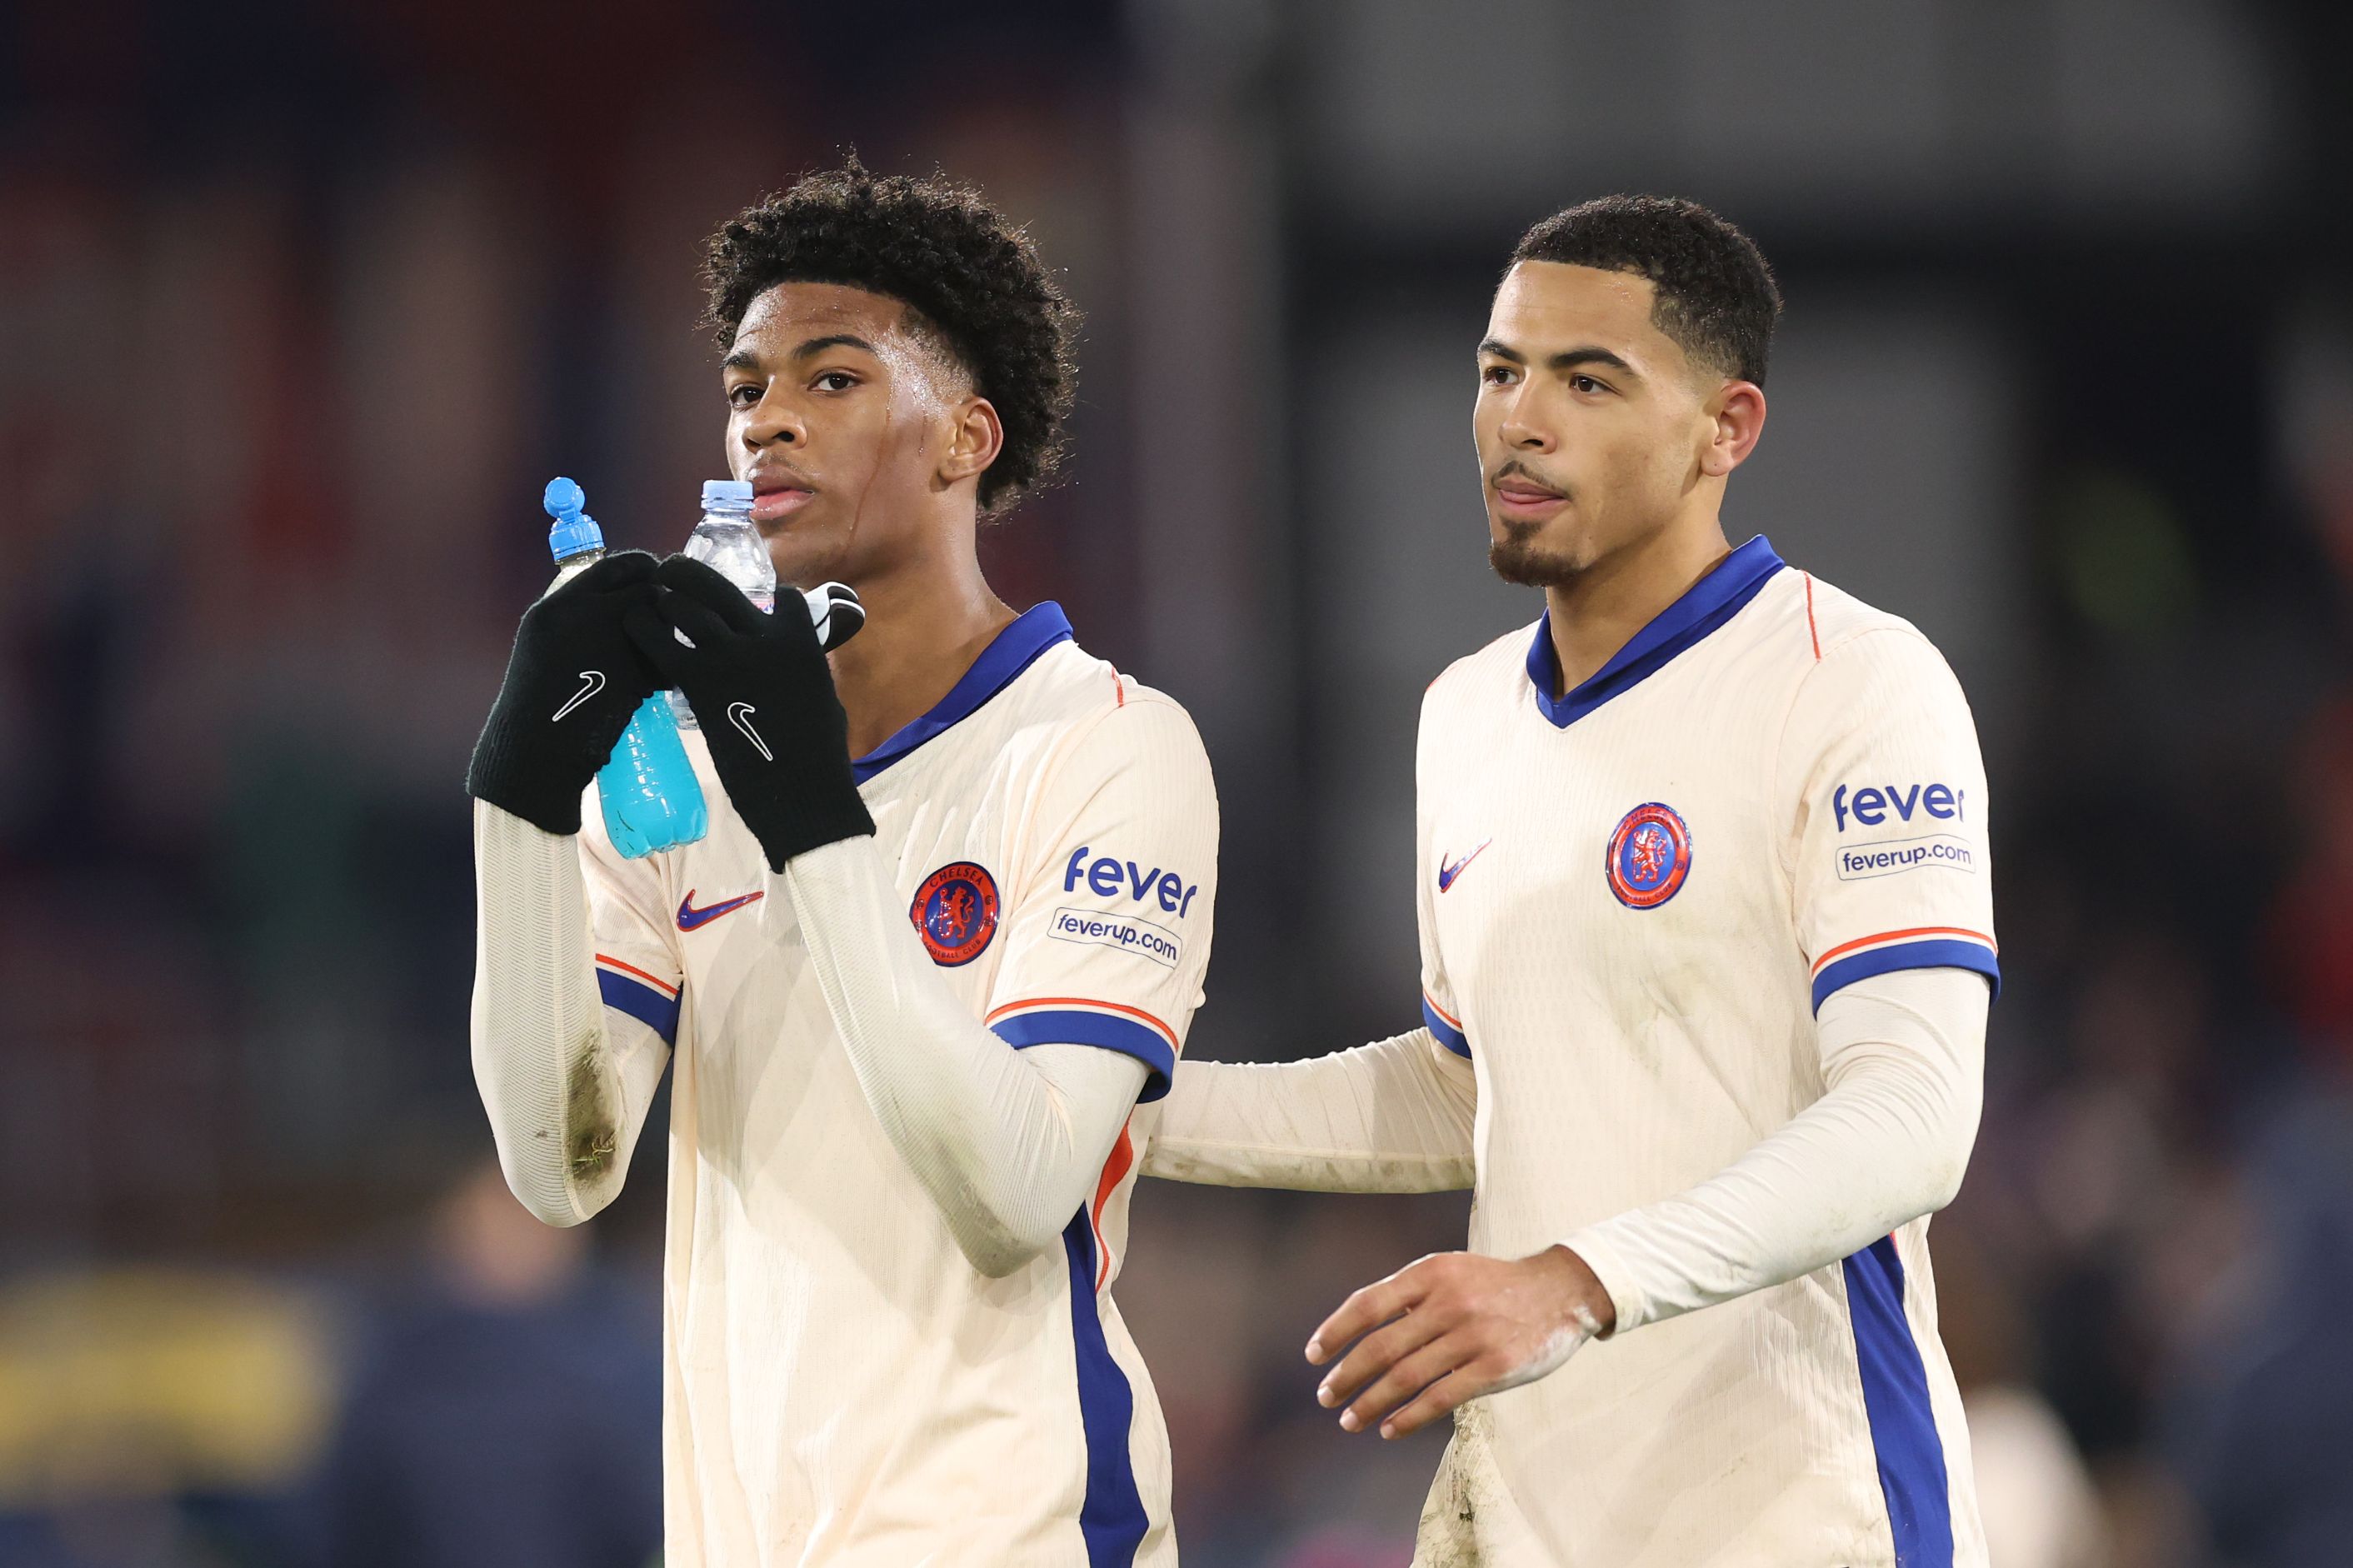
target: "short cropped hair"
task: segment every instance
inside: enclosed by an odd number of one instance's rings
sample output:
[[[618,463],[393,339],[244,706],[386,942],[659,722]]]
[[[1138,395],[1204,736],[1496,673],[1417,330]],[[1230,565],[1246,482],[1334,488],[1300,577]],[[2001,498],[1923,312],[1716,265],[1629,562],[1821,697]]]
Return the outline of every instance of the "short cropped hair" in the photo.
[[[1639,274],[1655,284],[1652,322],[1695,362],[1732,377],[1764,384],[1773,329],[1782,300],[1769,266],[1753,241],[1734,224],[1698,204],[1677,198],[1618,194],[1583,203],[1546,218],[1527,231],[1514,252],[1512,260],[1556,262]]]
[[[723,348],[731,345],[752,302],[768,289],[785,282],[832,283],[857,288],[899,300],[914,314],[913,328],[936,340],[996,409],[1005,433],[1002,450],[977,481],[977,502],[986,515],[1050,482],[1062,457],[1062,425],[1071,406],[1075,376],[1072,344],[1080,317],[1041,263],[1030,238],[970,187],[936,177],[876,176],[853,155],[839,168],[808,175],[723,224],[706,245],[707,320]]]

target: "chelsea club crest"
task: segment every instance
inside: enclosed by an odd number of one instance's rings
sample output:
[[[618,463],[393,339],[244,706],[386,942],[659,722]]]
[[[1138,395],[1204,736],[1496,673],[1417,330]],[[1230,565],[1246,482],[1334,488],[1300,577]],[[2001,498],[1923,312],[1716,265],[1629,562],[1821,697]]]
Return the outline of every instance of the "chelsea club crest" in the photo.
[[[920,885],[910,908],[910,917],[924,947],[936,964],[945,967],[962,966],[978,957],[990,942],[999,920],[999,893],[992,874],[975,862],[955,862],[936,869]]]
[[[1624,906],[1639,910],[1654,908],[1672,899],[1683,884],[1692,860],[1692,841],[1688,826],[1679,814],[1665,804],[1653,802],[1636,806],[1620,819],[1609,840],[1604,869],[1610,890]]]

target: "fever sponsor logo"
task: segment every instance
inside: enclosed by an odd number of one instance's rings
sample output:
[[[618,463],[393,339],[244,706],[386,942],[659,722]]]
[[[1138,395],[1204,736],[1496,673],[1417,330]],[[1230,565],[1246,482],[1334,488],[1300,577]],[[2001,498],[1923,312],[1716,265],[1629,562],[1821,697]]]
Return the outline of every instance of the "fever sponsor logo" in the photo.
[[[961,861],[945,865],[930,874],[917,890],[910,909],[910,918],[934,963],[945,967],[960,966],[975,960],[987,948],[999,922],[999,893],[992,874],[976,862]]]
[[[1893,784],[1860,786],[1852,790],[1842,783],[1835,788],[1831,802],[1837,832],[1843,833],[1851,821],[1869,828],[1883,826],[1892,819],[1910,824],[1917,816],[1942,821],[1966,821],[1966,791],[1932,782],[1925,785],[1915,783],[1901,787]]]
[[[1049,933],[1057,940],[1106,946],[1139,954],[1163,966],[1173,968],[1182,955],[1181,940],[1173,931],[1139,917],[1065,908],[1055,910]]]
[[[1179,871],[1104,855],[1090,860],[1091,846],[1082,845],[1072,850],[1066,862],[1064,893],[1075,892],[1082,885],[1101,899],[1127,898],[1141,903],[1156,904],[1161,911],[1183,918],[1199,889],[1198,884],[1189,884]]]
[[[1843,880],[1858,880],[1900,873],[1926,867],[1974,871],[1974,847],[1966,841],[1946,834],[1911,839],[1876,842],[1836,848],[1837,874]]]
[[[1642,910],[1659,906],[1673,897],[1684,882],[1692,861],[1692,840],[1686,823],[1671,806],[1656,802],[1638,805],[1622,817],[1609,839],[1604,868],[1611,892],[1626,906]]]

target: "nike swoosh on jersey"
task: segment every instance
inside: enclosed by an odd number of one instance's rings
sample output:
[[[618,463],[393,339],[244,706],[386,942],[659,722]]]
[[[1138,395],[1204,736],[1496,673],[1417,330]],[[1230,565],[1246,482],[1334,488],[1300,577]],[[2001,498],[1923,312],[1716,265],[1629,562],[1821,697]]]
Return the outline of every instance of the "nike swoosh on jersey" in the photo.
[[[696,889],[690,889],[679,907],[676,917],[678,928],[682,931],[692,931],[708,922],[764,898],[765,890],[755,891],[721,901],[699,910],[692,907],[691,901]]]
[[[1492,837],[1482,841],[1465,856],[1451,862],[1442,862],[1438,876],[1438,889],[1442,893],[1448,890],[1465,868],[1493,842]]]

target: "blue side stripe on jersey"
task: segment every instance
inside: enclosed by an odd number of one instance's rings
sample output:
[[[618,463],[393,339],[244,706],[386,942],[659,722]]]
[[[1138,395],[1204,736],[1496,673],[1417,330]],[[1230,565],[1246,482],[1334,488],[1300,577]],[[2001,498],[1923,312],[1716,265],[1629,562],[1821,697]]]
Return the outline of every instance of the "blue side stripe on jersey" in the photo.
[[[1946,1463],[1933,1413],[1924,1363],[1904,1310],[1904,1269],[1891,1236],[1844,1259],[1842,1267],[1866,1411],[1893,1536],[1897,1568],[1952,1568],[1954,1544]]]
[[[1440,1043],[1454,1053],[1468,1058],[1472,1054],[1467,1036],[1439,1015],[1426,996],[1422,1001],[1422,1014],[1425,1025]]]
[[[1556,727],[1564,728],[1636,685],[1729,621],[1784,564],[1761,533],[1734,551],[1639,632],[1598,672],[1559,699],[1552,696],[1558,675],[1556,656],[1549,633],[1549,610],[1540,618],[1525,663],[1540,711]]]
[[[1022,614],[1002,629],[953,688],[933,709],[905,725],[869,753],[852,762],[855,782],[862,784],[980,709],[1052,646],[1073,637],[1072,628],[1059,604],[1046,600]]]
[[[1128,1440],[1134,1416],[1134,1390],[1108,1348],[1094,1286],[1095,1262],[1090,1217],[1082,1206],[1063,1234],[1070,1273],[1079,1399],[1087,1452],[1087,1477],[1080,1521],[1090,1568],[1128,1568],[1149,1526],[1134,1472]]]
[[[674,1044],[681,1000],[622,974],[600,968],[596,971],[600,995],[604,1004],[649,1024],[667,1043]]]
[[[1043,1009],[1010,1016],[992,1026],[993,1031],[1017,1048],[1051,1043],[1090,1045],[1134,1056],[1152,1070],[1138,1102],[1149,1102],[1167,1095],[1176,1058],[1166,1037],[1142,1023],[1116,1016],[1081,1010]]]
[[[1995,953],[1980,943],[1962,940],[1935,939],[1895,944],[1836,961],[1824,967],[1812,983],[1811,1005],[1816,1015],[1829,996],[1846,986],[1880,974],[1916,968],[1957,967],[1985,975],[1998,998],[2000,985],[2000,965]]]

